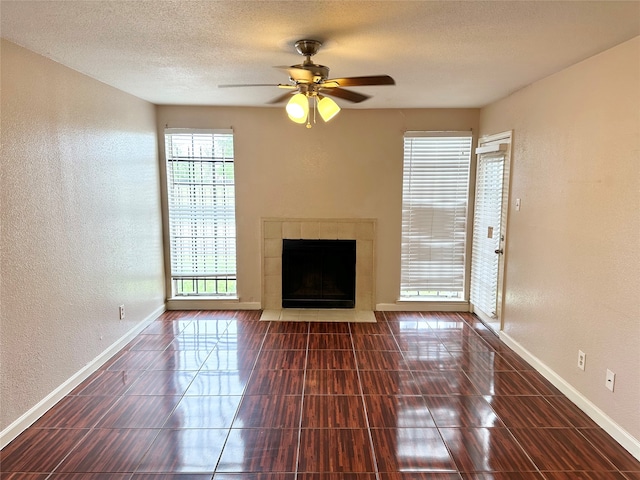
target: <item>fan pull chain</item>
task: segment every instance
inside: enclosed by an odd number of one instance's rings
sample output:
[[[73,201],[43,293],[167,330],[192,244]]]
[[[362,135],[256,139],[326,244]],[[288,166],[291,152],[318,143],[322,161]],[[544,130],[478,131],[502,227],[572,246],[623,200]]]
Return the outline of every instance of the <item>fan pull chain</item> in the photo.
[[[311,97],[312,100],[311,100],[313,112],[313,120],[314,118],[313,124],[316,124],[316,109],[317,97]],[[310,115],[307,118],[307,123],[306,128],[312,128],[312,126],[309,119]]]

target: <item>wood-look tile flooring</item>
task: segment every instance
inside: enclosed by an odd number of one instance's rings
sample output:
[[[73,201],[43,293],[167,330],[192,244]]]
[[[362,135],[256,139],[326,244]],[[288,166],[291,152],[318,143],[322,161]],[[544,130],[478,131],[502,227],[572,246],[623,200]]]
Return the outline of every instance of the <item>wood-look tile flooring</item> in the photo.
[[[472,314],[376,313],[378,323],[260,322],[260,312],[166,312],[148,327],[135,340],[4,449],[1,458],[2,479],[109,480],[381,480],[428,479],[433,480],[640,479],[640,463],[479,323]]]

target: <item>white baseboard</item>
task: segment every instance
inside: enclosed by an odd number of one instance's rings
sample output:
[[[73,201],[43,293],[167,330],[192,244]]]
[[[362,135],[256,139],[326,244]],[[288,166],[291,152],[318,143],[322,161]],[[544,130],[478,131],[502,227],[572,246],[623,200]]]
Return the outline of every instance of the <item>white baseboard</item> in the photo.
[[[163,305],[155,310],[142,321],[77,372],[68,379],[34,406],[17,419],[6,428],[0,432],[0,449],[4,448],[8,444],[37,420],[64,397],[96,371],[114,355],[118,352],[137,335],[153,321],[159,317],[165,310],[165,306]]]
[[[396,303],[382,303],[376,304],[375,309],[377,311],[420,311],[443,312],[469,312],[470,306],[468,302],[456,301],[400,301]]]
[[[262,308],[260,302],[240,302],[239,300],[221,299],[201,299],[184,297],[186,298],[172,298],[167,300],[166,305],[167,310],[253,310],[259,310]]]
[[[622,427],[614,421],[607,415],[555,372],[515,340],[505,333],[500,331],[500,339],[533,367],[565,395],[571,401],[608,433],[623,447],[636,458],[640,461],[640,441],[634,437]]]

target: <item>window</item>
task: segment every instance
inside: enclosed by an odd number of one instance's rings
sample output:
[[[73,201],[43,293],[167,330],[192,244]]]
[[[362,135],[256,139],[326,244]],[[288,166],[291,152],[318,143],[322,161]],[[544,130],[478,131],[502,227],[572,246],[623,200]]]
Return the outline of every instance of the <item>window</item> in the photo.
[[[173,296],[205,296],[236,297],[236,239],[233,134],[229,131],[188,131],[180,129],[165,130],[167,184],[172,292]]]
[[[406,132],[404,139],[401,269],[401,299],[422,300],[463,299],[465,287],[465,257],[471,150],[472,137],[470,132]]]

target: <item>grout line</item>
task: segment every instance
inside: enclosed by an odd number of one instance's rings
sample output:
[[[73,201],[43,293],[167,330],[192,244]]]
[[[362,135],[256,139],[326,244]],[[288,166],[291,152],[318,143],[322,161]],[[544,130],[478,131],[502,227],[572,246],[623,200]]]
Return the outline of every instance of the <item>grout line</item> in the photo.
[[[256,365],[262,352],[263,346],[272,324],[270,321],[268,327],[262,335],[262,340],[255,359],[251,368],[251,372],[248,377],[247,381],[242,391],[240,400],[230,424],[227,429],[227,433],[224,441],[217,461],[212,474],[212,480],[217,471],[233,427],[233,425],[236,420],[241,407],[244,401],[248,386],[256,370]]]
[[[371,454],[374,468],[374,472],[376,480],[380,480],[380,475],[376,453],[369,420],[369,416],[368,414],[360,372],[353,335],[350,323],[349,326],[349,333],[354,359],[356,374],[358,379],[358,383],[365,421],[371,450]]]
[[[451,451],[449,446],[445,440],[428,406],[426,407],[429,411],[429,415],[435,427],[441,441],[448,453],[452,463],[455,465],[458,476],[461,477],[461,467],[457,463]],[[400,348],[400,344],[397,339],[395,334],[391,328],[389,328],[394,339],[398,347],[400,353],[404,362],[408,365],[408,363],[405,356],[405,352]],[[416,376],[414,374],[414,370],[408,367],[408,372],[413,379],[417,386]],[[420,390],[420,396],[426,405],[425,395]],[[431,331],[434,329],[427,323],[428,330]],[[389,321],[385,313],[383,313],[386,321]]]
[[[165,421],[159,429],[157,434],[151,442],[148,448],[140,458],[140,461],[134,470],[131,476],[135,474],[146,457],[163,429],[186,395],[186,393],[193,383],[198,374],[202,371],[203,366],[211,356],[220,342],[220,336],[224,335],[228,330],[231,323],[235,317],[235,313],[232,319],[227,319],[225,327],[221,334],[217,333],[216,336],[216,341],[212,350],[208,353],[191,380],[180,396],[180,398],[169,415],[167,417]],[[182,334],[187,327],[197,320],[202,311],[198,311],[195,316],[179,334],[178,336]],[[166,351],[171,343],[169,343],[162,352]],[[236,419],[237,409],[232,422]],[[227,433],[227,439],[230,432],[230,427]],[[148,366],[145,372],[150,371]],[[140,379],[139,379],[133,383],[137,383]],[[226,438],[224,443],[226,445]],[[219,456],[218,461],[219,463],[220,458]],[[222,454],[222,449],[220,455]]]
[[[104,413],[92,426],[88,428],[86,434],[75,444],[52,470],[50,474],[46,477],[48,479],[58,472],[56,471],[79,445],[90,435],[93,430],[101,429],[97,426],[104,417],[112,410],[116,407],[116,405],[126,397],[126,392],[133,388],[133,386],[139,382],[146,372],[154,372],[150,369],[151,363],[145,369],[141,369],[142,373],[136,379],[128,388],[118,395],[119,399],[110,407]],[[133,476],[148,453],[171,416],[175,411],[177,407],[184,397],[186,392],[193,382],[195,378],[202,368],[202,364],[200,366],[180,397],[178,401],[163,423],[160,427],[147,427],[151,430],[157,430],[157,432],[149,444],[149,446],[141,456],[140,461],[131,474]],[[147,350],[150,351],[159,352],[160,355],[169,348],[173,340],[161,350]],[[183,333],[186,328],[193,323],[194,319],[190,319],[192,320],[185,326],[181,332],[174,336],[174,341],[177,336]],[[224,330],[226,332],[230,323],[228,320]],[[139,332],[132,341],[144,333]],[[209,358],[211,352],[209,352],[203,363]],[[220,339],[216,338],[216,347]],[[88,384],[88,385],[94,382],[96,378]],[[131,352],[130,348],[127,352]]]
[[[302,388],[300,407],[300,415],[298,427],[298,435],[295,468],[294,480],[297,480],[299,471],[299,463],[301,451],[302,423],[303,422],[305,393],[306,377],[308,362],[309,353],[310,335],[310,325],[307,321],[307,338],[305,352],[305,359],[303,371]]]
[[[624,476],[623,471],[612,461],[610,457],[603,452],[600,447],[595,444],[588,438],[586,436],[580,428],[573,426],[571,428],[576,431],[578,435],[582,436],[594,449],[596,452],[613,466],[617,472]],[[569,423],[573,425],[572,422]]]

